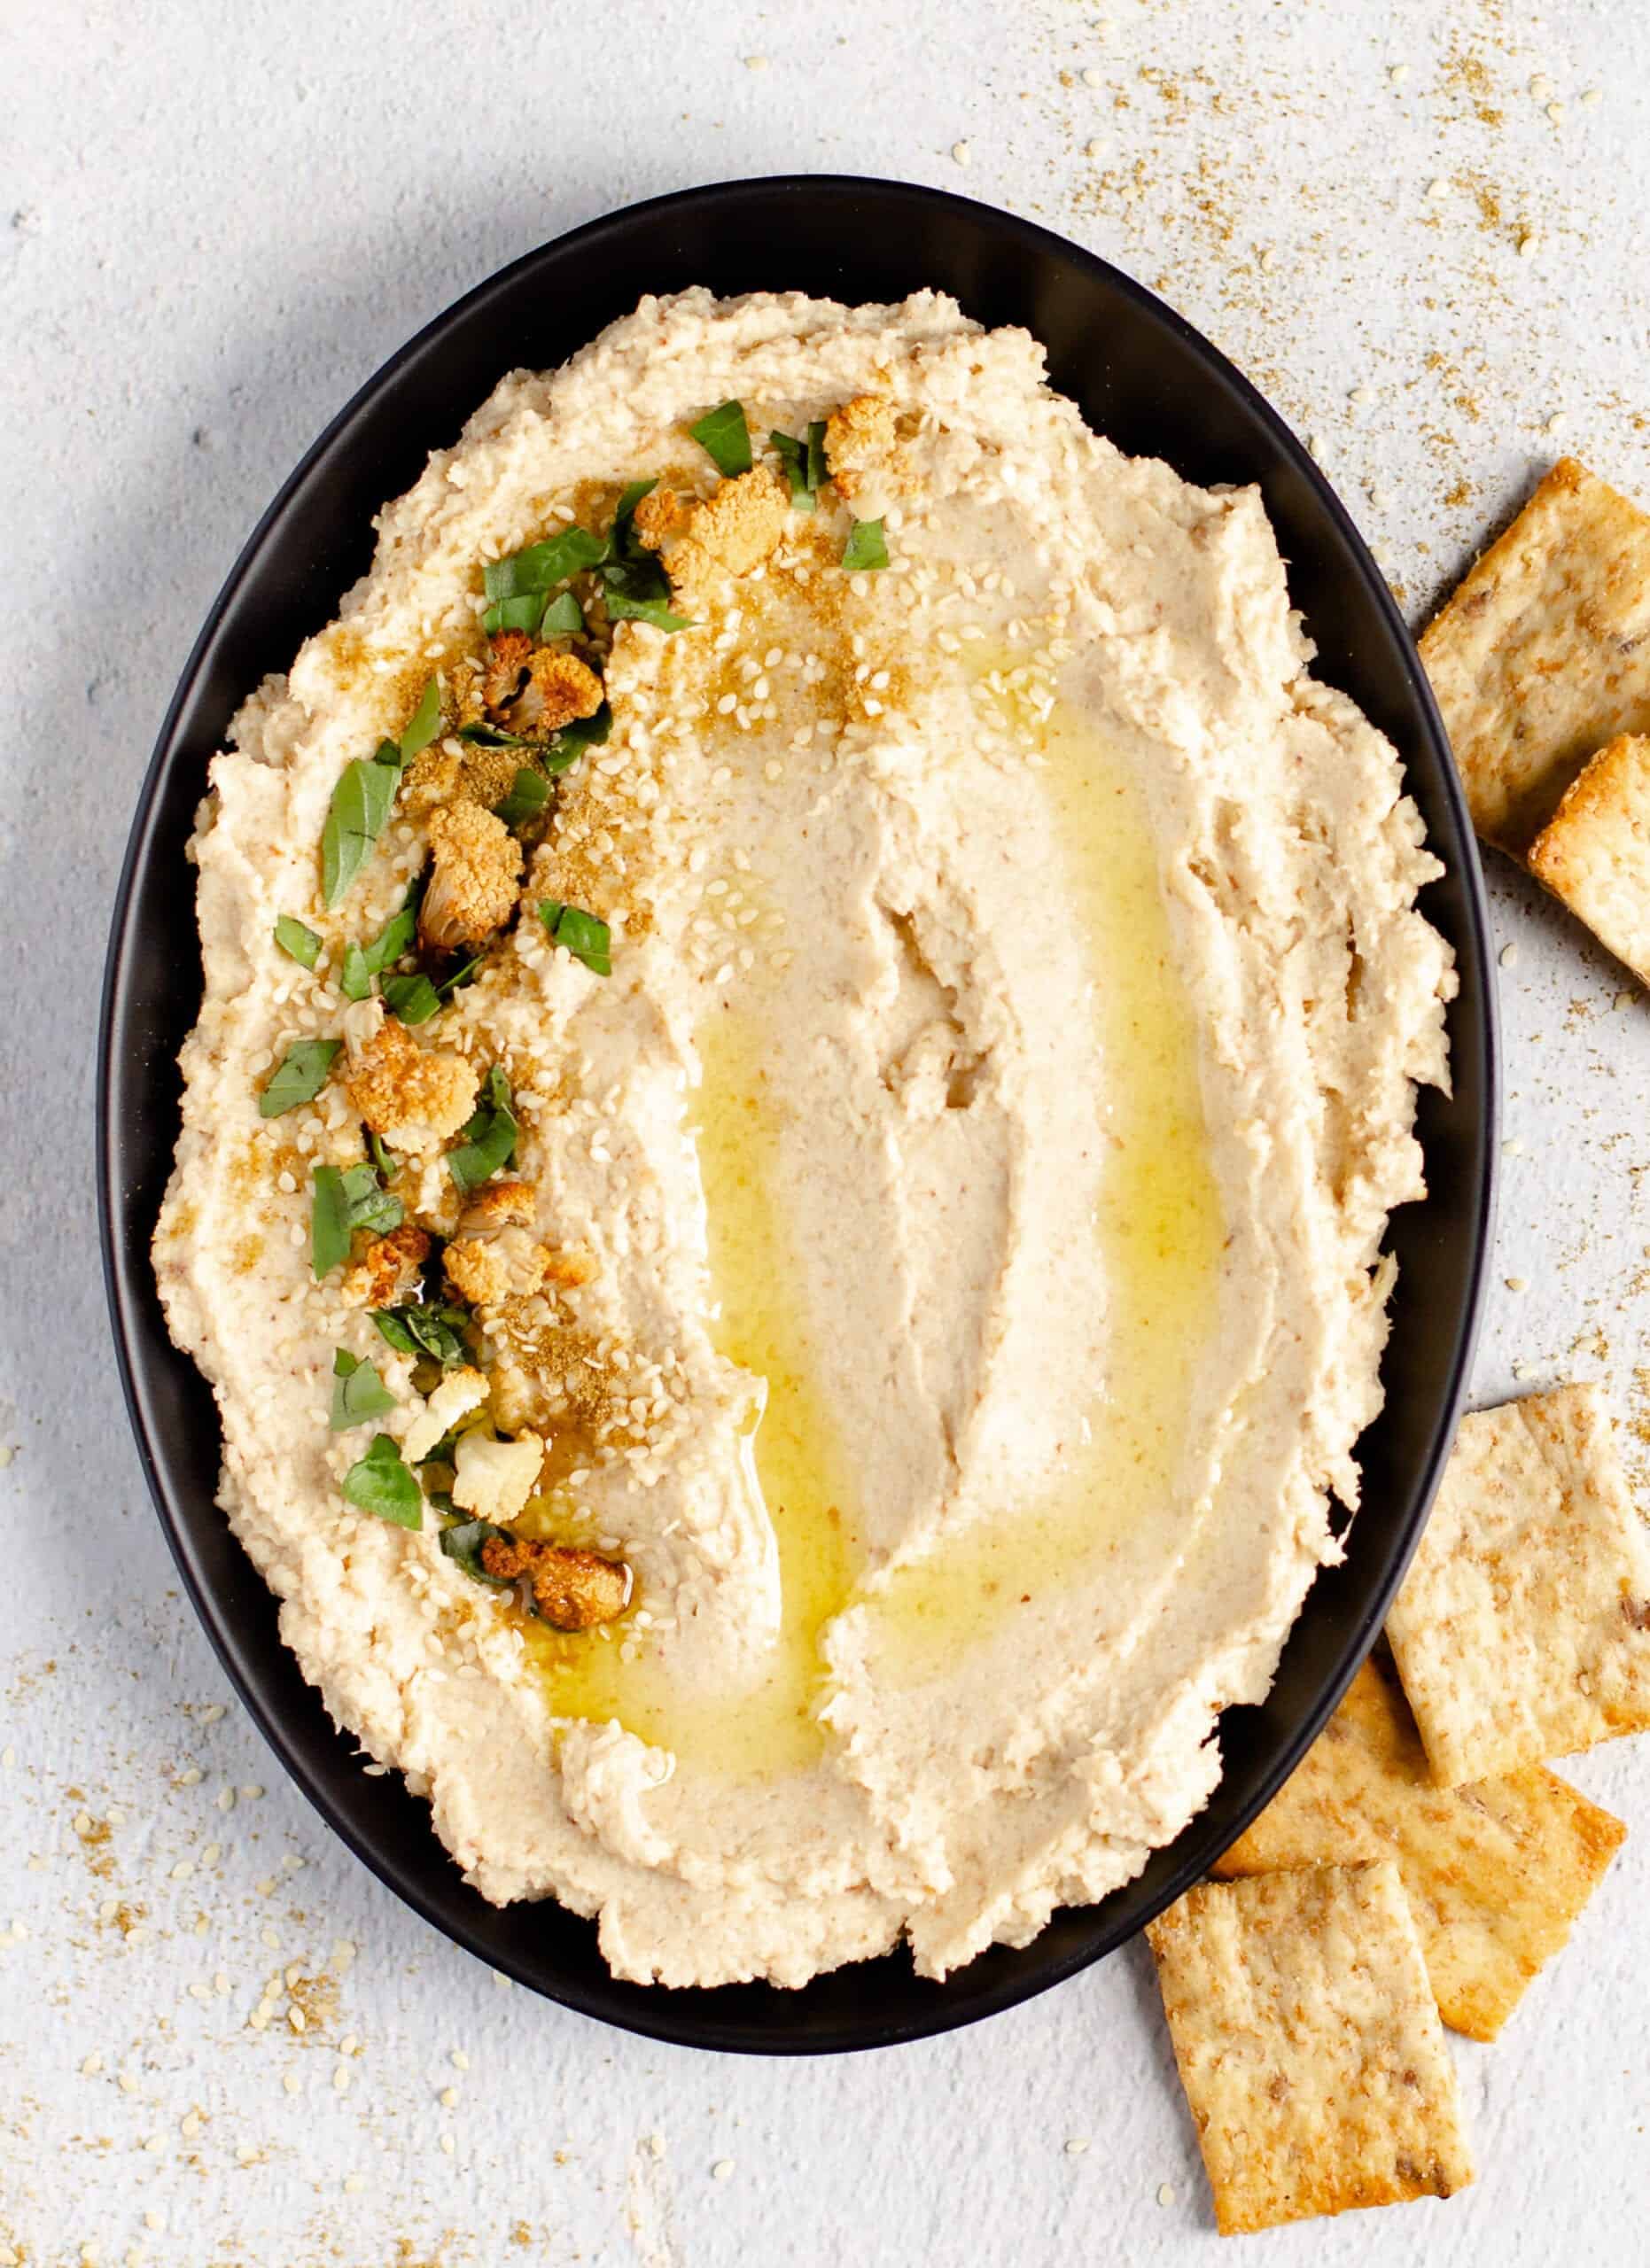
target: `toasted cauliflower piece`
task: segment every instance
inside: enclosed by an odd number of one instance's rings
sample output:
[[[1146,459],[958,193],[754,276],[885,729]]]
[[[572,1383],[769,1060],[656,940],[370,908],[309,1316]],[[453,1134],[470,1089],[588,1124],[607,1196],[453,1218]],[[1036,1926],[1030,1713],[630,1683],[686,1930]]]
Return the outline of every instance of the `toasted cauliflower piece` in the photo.
[[[504,1227],[480,1236],[457,1238],[446,1247],[444,1263],[448,1282],[462,1298],[477,1306],[494,1306],[511,1296],[529,1296],[541,1288],[549,1273],[554,1255],[524,1227]]]
[[[483,687],[483,702],[488,711],[498,712],[514,697],[533,656],[533,641],[525,631],[508,631],[494,634],[488,641]]]
[[[487,1397],[488,1384],[482,1373],[471,1367],[462,1367],[447,1375],[426,1399],[423,1409],[411,1422],[401,1443],[403,1458],[411,1464],[428,1456],[440,1440],[470,1413],[481,1406]]]
[[[423,1230],[409,1223],[387,1235],[371,1239],[360,1260],[346,1269],[341,1287],[343,1300],[347,1305],[380,1308],[394,1304],[410,1292],[431,1250],[431,1239]]]
[[[417,819],[460,797],[463,793],[464,766],[461,757],[446,750],[439,741],[422,750],[404,772],[399,804],[401,816]]]
[[[637,507],[635,524],[640,541],[661,554],[673,587],[685,592],[720,575],[743,576],[764,562],[779,544],[790,509],[789,485],[773,468],[760,466],[720,483],[710,498],[686,506],[681,499],[658,492]],[[643,519],[643,508],[657,501],[657,509]]]
[[[482,1545],[481,1562],[486,1572],[502,1581],[527,1577],[540,1616],[557,1627],[572,1632],[613,1620],[629,1603],[633,1586],[631,1569],[587,1550],[512,1538],[490,1538]]]
[[[897,439],[895,408],[886,396],[867,393],[856,397],[831,414],[827,421],[824,444],[827,463],[840,495],[852,506],[868,508],[864,516],[879,517],[891,499],[910,492],[915,483]]]
[[[493,1440],[477,1433],[463,1437],[456,1445],[453,1502],[457,1506],[502,1526],[519,1514],[533,1492],[543,1459],[544,1442],[530,1431],[513,1441]]]
[[[535,1200],[532,1185],[518,1180],[491,1182],[474,1192],[468,1200],[460,1221],[460,1233],[476,1235],[509,1226],[529,1226],[534,1219]]]
[[[462,801],[432,812],[427,826],[434,861],[419,912],[419,933],[425,945],[444,952],[482,942],[509,920],[516,906],[523,857],[521,846],[501,819],[474,804]]]
[[[463,1055],[421,1047],[397,1020],[385,1017],[372,1037],[362,1045],[346,1090],[353,1107],[391,1149],[423,1156],[439,1148],[466,1122],[474,1111],[480,1074]]]
[[[549,734],[571,723],[595,716],[605,697],[602,679],[585,663],[571,652],[543,646],[533,653],[528,667],[528,682],[508,712],[508,722],[516,732],[538,735]]]

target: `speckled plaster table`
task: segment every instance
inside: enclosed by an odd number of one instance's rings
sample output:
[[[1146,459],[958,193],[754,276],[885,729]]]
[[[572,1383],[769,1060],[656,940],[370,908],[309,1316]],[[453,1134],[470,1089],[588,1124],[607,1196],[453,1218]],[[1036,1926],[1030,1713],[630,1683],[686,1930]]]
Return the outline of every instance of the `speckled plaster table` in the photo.
[[[1636,0],[1112,0],[697,8],[242,0],[218,8],[9,0],[0,9],[5,649],[0,836],[6,931],[0,1330],[0,2263],[432,2264],[583,2261],[679,2268],[822,2262],[854,2268],[1014,2268],[1210,2259],[1218,2247],[1146,1957],[1138,1946],[1036,2003],[966,2034],[872,2058],[785,2065],[704,2058],[615,2035],[505,1986],[400,1907],[320,1827],[237,1709],[180,1593],[128,1441],[105,1336],[90,1169],[95,998],[110,892],[148,747],[195,629],[254,517],[321,423],[405,336],[501,262],[616,204],[713,177],[815,167],[931,180],[1037,216],[1154,284],[1249,370],[1317,447],[1416,620],[1561,441],[1650,500],[1650,13]],[[1498,862],[1491,869],[1508,1069],[1500,1247],[1475,1394],[1578,1374],[1608,1379],[1647,1486],[1650,1002],[1566,919]],[[1622,1743],[1570,1767],[1634,1832],[1569,1950],[1491,2050],[1456,2043],[1482,2178],[1466,2196],[1248,2241],[1276,2264],[1644,2260],[1650,1744]]]

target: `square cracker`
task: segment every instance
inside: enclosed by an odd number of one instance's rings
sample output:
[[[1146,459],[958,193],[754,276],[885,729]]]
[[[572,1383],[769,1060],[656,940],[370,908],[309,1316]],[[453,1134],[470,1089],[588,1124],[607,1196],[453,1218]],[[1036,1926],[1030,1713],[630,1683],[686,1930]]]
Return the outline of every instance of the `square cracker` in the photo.
[[[1226,1877],[1392,1857],[1399,1867],[1440,2013],[1446,2025],[1480,2040],[1492,2040],[1536,1974],[1560,1949],[1626,1833],[1623,1823],[1539,1766],[1455,1790],[1436,1787],[1391,1664],[1371,1658],[1360,1669],[1327,1727],[1279,1795],[1217,1864],[1216,1874]]]
[[[1553,817],[1531,844],[1527,858],[1531,872],[1589,926],[1602,943],[1646,983],[1650,983],[1650,737],[1623,734],[1599,751],[1567,788]]]
[[[1484,838],[1520,857],[1552,816],[1565,789],[1596,750],[1618,734],[1650,732],[1650,517],[1573,458],[1554,464],[1512,525],[1481,557],[1421,637],[1420,649],[1452,740],[1476,829]]]
[[[1197,2127],[1221,2234],[1242,2233],[1305,2218],[1428,2195],[1448,2196],[1474,2178],[1460,2122],[1456,2078],[1397,1864],[1388,1860],[1366,1867],[1282,1872],[1195,1888],[1148,1928],[1179,2072]]]
[[[1389,1614],[1386,1632],[1436,1779],[1444,1787],[1477,1781],[1650,1726],[1650,1547],[1628,1492],[1602,1394],[1594,1385],[1576,1385],[1467,1416],[1462,1420],[1426,1533]]]

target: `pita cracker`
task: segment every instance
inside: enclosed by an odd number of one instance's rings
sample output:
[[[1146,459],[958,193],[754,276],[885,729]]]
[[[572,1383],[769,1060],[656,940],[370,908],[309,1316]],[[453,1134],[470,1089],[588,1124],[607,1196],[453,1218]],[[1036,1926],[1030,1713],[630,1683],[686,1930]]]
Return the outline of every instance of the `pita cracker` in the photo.
[[[1547,473],[1512,526],[1484,553],[1420,639],[1420,652],[1449,732],[1479,835],[1522,858],[1583,766],[1605,742],[1623,733],[1650,733],[1650,517],[1574,459],[1564,458]]]
[[[1534,1977],[1561,1947],[1626,1833],[1623,1823],[1539,1766],[1454,1790],[1436,1787],[1393,1668],[1372,1657],[1360,1669],[1328,1725],[1280,1794],[1216,1864],[1217,1876],[1230,1877],[1391,1857],[1399,1867],[1441,2016],[1447,2026],[1482,2041],[1494,2039]]]
[[[1537,878],[1584,921],[1603,944],[1646,983],[1650,983],[1650,737],[1623,734],[1599,751],[1566,790],[1554,815],[1530,846],[1527,863]]]
[[[1243,2233],[1306,2218],[1428,2195],[1448,2196],[1474,2179],[1461,2126],[1456,2078],[1397,1864],[1389,1860],[1372,1866],[1276,1873],[1195,1889],[1148,1928],[1179,2072],[1199,2134],[1221,2234]]]
[[[1628,1492],[1602,1394],[1594,1385],[1576,1385],[1468,1416],[1462,1420],[1426,1533],[1389,1617],[1387,1635],[1436,1779],[1445,1787],[1481,1780],[1650,1726],[1650,1547]]]

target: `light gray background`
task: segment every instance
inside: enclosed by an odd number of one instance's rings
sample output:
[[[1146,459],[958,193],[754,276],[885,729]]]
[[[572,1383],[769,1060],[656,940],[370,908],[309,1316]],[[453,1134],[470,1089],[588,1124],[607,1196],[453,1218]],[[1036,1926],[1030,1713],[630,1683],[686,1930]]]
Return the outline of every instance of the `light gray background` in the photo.
[[[1147,1963],[1138,1946],[1033,2005],[964,2035],[870,2059],[782,2065],[704,2058],[614,2035],[502,1985],[398,1906],[319,1827],[234,1704],[176,1584],[129,1446],[106,1340],[90,1169],[95,1001],[111,892],[148,748],[195,630],[256,515],[322,423],[406,336],[505,260],[615,205],[694,181],[792,169],[864,170],[933,182],[1032,214],[1153,283],[1252,374],[1317,447],[1417,621],[1535,472],[1565,446],[1650,501],[1650,13],[1636,0],[1113,0],[749,7],[222,0],[213,7],[0,4],[0,452],[6,494],[0,843],[6,920],[0,1393],[0,2258],[284,2267],[580,2261],[682,2268],[818,2262],[876,2268],[1203,2261],[1218,2246]],[[1645,1107],[1650,1033],[1643,995],[1567,919],[1495,862],[1511,1149],[1478,1398],[1578,1373],[1611,1381],[1637,1472],[1650,1433]],[[1280,2264],[1644,2259],[1645,1969],[1650,1959],[1650,1749],[1623,1742],[1569,1767],[1635,1830],[1570,1949],[1490,2051],[1457,2044],[1482,2179],[1467,2196],[1249,2241],[1249,2256]],[[295,2034],[282,1974],[290,1965],[316,2020]]]

